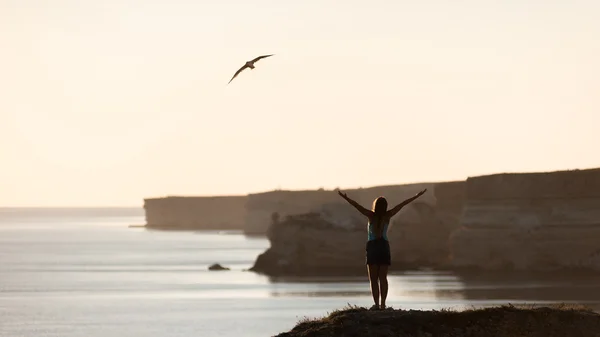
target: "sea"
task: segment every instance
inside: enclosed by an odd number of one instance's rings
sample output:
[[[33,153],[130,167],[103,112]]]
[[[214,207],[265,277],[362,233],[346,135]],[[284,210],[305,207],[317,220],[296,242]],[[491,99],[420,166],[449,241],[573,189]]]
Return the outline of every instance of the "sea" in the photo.
[[[367,277],[330,277],[283,278],[275,279],[248,271],[258,255],[269,247],[269,241],[262,237],[248,237],[237,231],[158,231],[129,226],[145,223],[143,210],[136,208],[82,208],[76,209],[0,208],[0,337],[129,337],[270,336],[292,329],[301,319],[321,317],[348,305],[368,306],[372,304]],[[476,308],[510,303],[544,305],[554,303],[579,303],[600,310],[600,278],[594,275],[576,276],[564,274],[551,277],[530,275],[456,275],[451,272],[417,271],[393,273],[389,276],[388,305],[395,308],[428,310]],[[208,271],[208,265],[218,263],[231,269],[227,271]]]

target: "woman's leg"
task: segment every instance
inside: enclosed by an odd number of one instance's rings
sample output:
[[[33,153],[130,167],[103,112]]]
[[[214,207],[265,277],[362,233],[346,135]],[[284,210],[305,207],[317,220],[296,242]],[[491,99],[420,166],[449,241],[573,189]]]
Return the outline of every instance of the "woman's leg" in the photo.
[[[380,294],[378,281],[379,275],[379,266],[377,265],[368,265],[368,272],[371,289],[372,296],[375,304],[378,308],[379,306],[379,298]]]
[[[381,308],[385,310],[386,304],[386,300],[388,292],[388,282],[387,277],[389,265],[382,265],[380,266],[379,267],[378,274],[378,278],[380,287],[381,301]]]

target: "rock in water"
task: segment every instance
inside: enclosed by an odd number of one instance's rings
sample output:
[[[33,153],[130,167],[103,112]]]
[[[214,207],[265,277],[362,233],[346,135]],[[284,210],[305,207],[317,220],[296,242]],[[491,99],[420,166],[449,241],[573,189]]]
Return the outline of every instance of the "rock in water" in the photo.
[[[215,271],[225,270],[229,270],[231,269],[226,267],[219,265],[221,264],[216,263],[208,267],[208,270]]]

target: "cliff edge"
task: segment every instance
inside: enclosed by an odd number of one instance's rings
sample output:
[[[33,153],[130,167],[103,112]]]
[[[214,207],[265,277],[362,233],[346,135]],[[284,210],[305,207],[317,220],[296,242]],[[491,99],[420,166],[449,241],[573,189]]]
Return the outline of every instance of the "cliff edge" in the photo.
[[[277,337],[330,337],[334,336],[357,337],[377,336],[412,337],[482,337],[500,336],[521,337],[600,337],[600,315],[584,308],[562,306],[530,308],[509,306],[461,311],[443,310],[439,311],[401,310],[389,310],[372,311],[356,307],[335,311],[326,317],[314,320],[305,319],[290,331],[275,336]]]

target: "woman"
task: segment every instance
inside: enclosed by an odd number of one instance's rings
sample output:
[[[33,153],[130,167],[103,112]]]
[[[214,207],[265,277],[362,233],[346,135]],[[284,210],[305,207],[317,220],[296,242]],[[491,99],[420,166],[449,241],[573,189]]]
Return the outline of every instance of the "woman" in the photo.
[[[390,248],[387,235],[387,231],[391,218],[396,214],[405,206],[425,193],[427,188],[414,196],[406,200],[389,210],[387,210],[387,200],[381,196],[375,199],[373,203],[372,210],[368,210],[350,198],[344,193],[338,190],[338,194],[359,211],[368,218],[368,240],[366,246],[366,260],[372,295],[375,303],[370,310],[385,309],[388,290],[387,274],[391,259]],[[381,296],[381,306],[380,303],[380,294]]]

